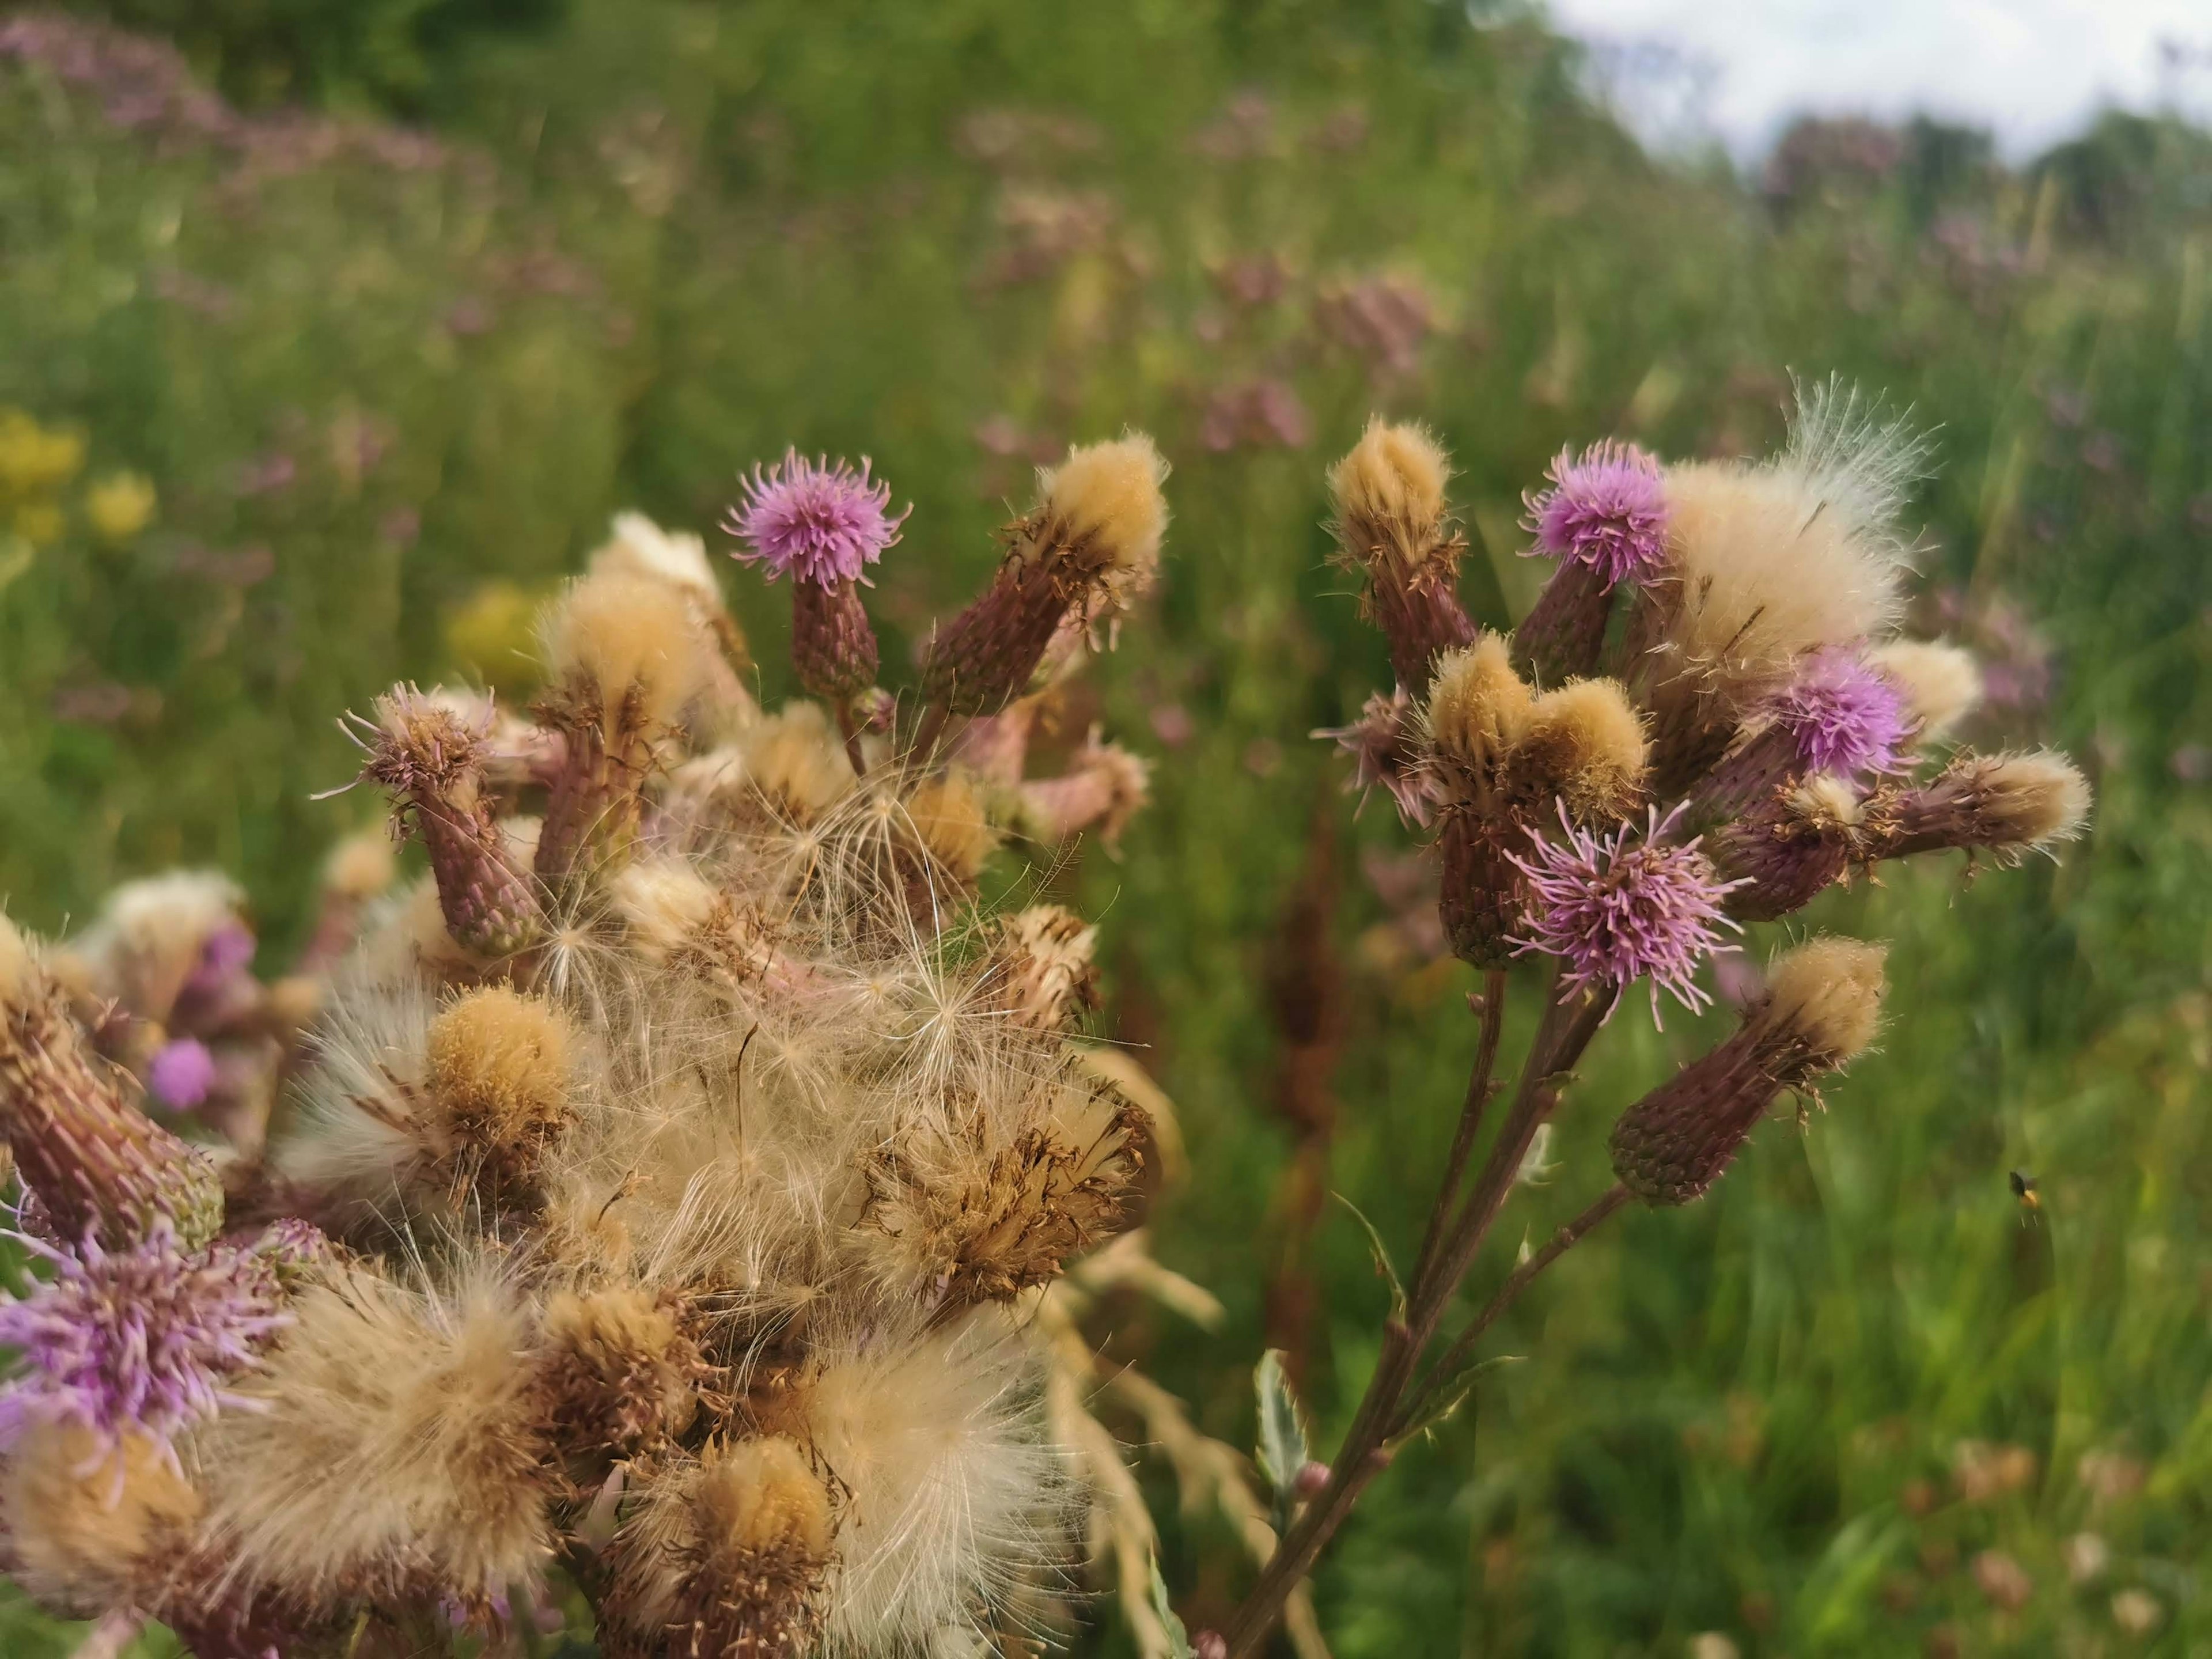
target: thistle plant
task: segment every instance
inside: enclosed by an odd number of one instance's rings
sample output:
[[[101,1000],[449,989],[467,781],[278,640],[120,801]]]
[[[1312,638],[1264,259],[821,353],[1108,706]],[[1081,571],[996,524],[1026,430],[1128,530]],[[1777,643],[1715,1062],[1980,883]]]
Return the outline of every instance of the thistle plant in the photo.
[[[1826,1082],[1877,1038],[1885,983],[1881,945],[1817,933],[1778,949],[1732,1035],[1614,1116],[1611,1182],[1572,1220],[1518,1262],[1479,1310],[1462,1310],[1458,1294],[1530,1159],[1561,1111],[1599,1109],[1569,1099],[1577,1063],[1640,981],[1656,1022],[1663,992],[1692,1010],[1711,1002],[1699,979],[1715,954],[1758,946],[1747,925],[1775,921],[1887,860],[1952,849],[2002,865],[2078,835],[2089,805],[2081,774],[2054,753],[1946,751],[1942,739],[1979,697],[1976,665],[1956,647],[1897,637],[1908,547],[1898,518],[1928,451],[1905,424],[1833,382],[1801,389],[1786,448],[1764,462],[1668,464],[1615,441],[1563,454],[1529,504],[1530,554],[1556,562],[1545,589],[1510,636],[1476,629],[1451,590],[1446,456],[1419,428],[1375,423],[1331,475],[1344,562],[1363,577],[1368,612],[1386,634],[1398,683],[1334,738],[1352,757],[1354,787],[1385,787],[1407,824],[1429,831],[1442,873],[1441,922],[1455,951],[1482,973],[1476,1058],[1416,1261],[1402,1277],[1376,1247],[1392,1292],[1375,1370],[1328,1468],[1304,1468],[1297,1413],[1273,1365],[1261,1367],[1263,1462],[1277,1473],[1282,1540],[1228,1626],[1194,1638],[1195,1652],[1223,1659],[1254,1653],[1356,1501],[1402,1446],[1455,1407],[1474,1386],[1483,1334],[1551,1264],[1631,1200],[1661,1208],[1695,1201],[1726,1172],[1750,1134],[1789,1097],[1802,1127]],[[1517,1073],[1501,1056],[1508,994],[1534,994],[1539,1007]]]
[[[1090,1413],[1108,1384],[1264,1552],[1273,1543],[1237,1460],[1137,1374],[1099,1366],[1077,1322],[1109,1284],[1206,1317],[1211,1299],[1150,1263],[1132,1224],[1171,1134],[1164,1101],[1128,1063],[1076,1040],[1095,994],[1090,927],[1060,908],[986,903],[983,872],[1003,842],[1114,831],[1145,799],[1146,769],[1095,732],[1059,777],[1026,775],[1036,705],[1152,579],[1166,518],[1158,454],[1136,437],[1075,450],[1047,473],[989,591],[939,633],[918,702],[882,690],[861,582],[902,522],[867,468],[796,459],[752,474],[730,521],[738,558],[792,579],[799,679],[821,702],[757,707],[704,544],[629,517],[543,621],[547,683],[526,723],[473,691],[398,685],[345,722],[397,840],[422,843],[428,871],[403,881],[376,842],[349,839],[330,861],[322,918],[297,975],[264,986],[229,885],[198,875],[126,889],[85,936],[40,944],[0,920],[0,1119],[22,1181],[15,1224],[34,1265],[0,1321],[17,1362],[0,1392],[0,1546],[18,1583],[58,1613],[167,1623],[202,1659],[418,1655],[476,1640],[507,1652],[564,1625],[611,1657],[954,1652],[1052,1623],[1092,1545],[1116,1561],[1131,1617],[1164,1640],[1147,1598],[1151,1533],[1116,1441]]]

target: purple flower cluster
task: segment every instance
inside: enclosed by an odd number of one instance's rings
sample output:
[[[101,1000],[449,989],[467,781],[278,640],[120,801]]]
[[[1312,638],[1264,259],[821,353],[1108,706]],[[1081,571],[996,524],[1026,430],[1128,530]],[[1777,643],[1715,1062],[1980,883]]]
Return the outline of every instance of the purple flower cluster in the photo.
[[[1589,567],[1610,586],[1624,580],[1642,580],[1664,562],[1666,507],[1662,471],[1656,459],[1635,446],[1607,440],[1588,449],[1577,459],[1571,449],[1563,451],[1546,474],[1553,487],[1528,497],[1528,528],[1537,537],[1537,551]]]
[[[1649,977],[1655,1023],[1660,1021],[1659,992],[1663,988],[1693,1012],[1711,1000],[1693,981],[1698,963],[1710,953],[1735,948],[1716,929],[1741,930],[1723,913],[1723,897],[1741,882],[1723,881],[1695,839],[1679,844],[1668,839],[1685,810],[1679,805],[1662,819],[1653,806],[1644,827],[1626,823],[1608,836],[1576,828],[1561,805],[1559,814],[1565,842],[1536,841],[1529,855],[1507,854],[1529,882],[1529,934],[1515,939],[1516,953],[1540,952],[1562,959],[1565,985],[1612,990],[1616,1006],[1624,987],[1638,977]]]
[[[1793,739],[1802,765],[1808,771],[1850,778],[1869,772],[1893,770],[1911,726],[1899,687],[1849,649],[1830,647],[1812,653],[1800,665],[1791,684],[1766,700],[1764,716]]]
[[[18,1234],[17,1243],[52,1265],[54,1276],[19,1299],[0,1301],[0,1344],[19,1354],[19,1371],[0,1391],[0,1447],[12,1443],[33,1424],[66,1423],[85,1429],[107,1450],[128,1431],[142,1433],[166,1449],[183,1430],[240,1401],[224,1386],[254,1366],[266,1341],[287,1322],[275,1266],[260,1253],[219,1244],[196,1255],[181,1249],[173,1230],[162,1223],[146,1241],[128,1249],[107,1249],[90,1237],[71,1253]]]
[[[744,497],[726,515],[724,529],[748,544],[734,556],[746,562],[765,565],[769,580],[788,571],[798,580],[828,588],[861,577],[865,568],[896,541],[907,513],[890,514],[890,487],[870,477],[870,463],[865,457],[857,472],[842,459],[832,467],[825,458],[810,461],[791,448],[781,462],[764,470],[757,465],[744,483]]]

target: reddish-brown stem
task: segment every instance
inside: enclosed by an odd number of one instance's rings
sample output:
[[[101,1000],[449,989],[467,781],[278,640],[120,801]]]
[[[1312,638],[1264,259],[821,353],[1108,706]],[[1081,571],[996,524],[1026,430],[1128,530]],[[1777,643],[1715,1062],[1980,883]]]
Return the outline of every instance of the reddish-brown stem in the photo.
[[[1392,1430],[1392,1438],[1403,1434],[1410,1425],[1419,1420],[1440,1390],[1466,1362],[1480,1338],[1547,1267],[1625,1204],[1631,1195],[1626,1187],[1617,1182],[1571,1221],[1560,1227],[1545,1246],[1517,1266],[1490,1301],[1431,1368],[1398,1412]]]
[[[1481,1026],[1478,1048],[1443,1176],[1412,1277],[1413,1294],[1419,1295],[1426,1284],[1486,1108],[1497,1091],[1492,1074],[1502,1031],[1504,1000],[1508,975],[1504,969],[1492,969],[1486,973],[1480,1012]]]
[[[1224,1633],[1227,1659],[1242,1659],[1258,1649],[1296,1585],[1303,1580],[1366,1486],[1390,1461],[1391,1427],[1400,1420],[1400,1403],[1462,1280],[1516,1177],[1534,1134],[1559,1098],[1565,1073],[1577,1061],[1604,1018],[1607,1005],[1586,992],[1569,993],[1562,1001],[1556,976],[1506,1120],[1465,1203],[1448,1223],[1437,1224],[1439,1237],[1429,1270],[1410,1291],[1404,1319],[1387,1322],[1376,1367],[1322,1489],[1290,1529]],[[1449,1215],[1455,1194],[1449,1188],[1437,1195],[1437,1209]]]
[[[835,714],[842,738],[845,750],[856,778],[866,779],[867,768],[860,738],[860,731],[854,720],[850,698],[839,697],[834,700]]]

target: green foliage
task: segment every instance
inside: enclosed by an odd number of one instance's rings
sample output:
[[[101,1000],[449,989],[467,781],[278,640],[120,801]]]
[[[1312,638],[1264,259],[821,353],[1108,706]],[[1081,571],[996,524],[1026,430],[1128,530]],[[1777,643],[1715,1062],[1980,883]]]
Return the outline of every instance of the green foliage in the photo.
[[[1114,860],[1091,850],[1049,884],[1103,919],[1110,1020],[1179,1102],[1199,1178],[1155,1206],[1157,1249],[1229,1304],[1217,1335],[1130,1323],[1118,1336],[1225,1439],[1249,1443],[1253,1355],[1284,1347],[1326,1455],[1371,1366],[1389,1295],[1356,1229],[1298,1229],[1280,918],[1322,870],[1334,870],[1330,1186],[1357,1201],[1386,1255],[1411,1259],[1475,1042],[1468,972],[1424,953],[1417,913],[1359,877],[1407,845],[1379,804],[1355,820],[1316,727],[1343,722],[1388,671],[1327,555],[1322,471],[1374,407],[1429,421],[1457,456],[1471,605],[1503,623],[1533,595],[1519,501],[1561,446],[1618,432],[1671,453],[1751,453],[1777,437],[1787,371],[1856,376],[1940,427],[1918,617],[1990,651],[2018,703],[1981,734],[2063,743],[2091,765],[2100,798],[2091,840],[2019,872],[1917,869],[1824,901],[1809,924],[1893,938],[1893,1026],[1802,1133],[1774,1122],[1709,1201],[1622,1217],[1553,1269],[1483,1346],[1530,1359],[1484,1378],[1483,1408],[1405,1448],[1323,1565],[1316,1602],[1338,1654],[1674,1655],[1707,1630],[1753,1653],[2138,1651],[2113,1596],[2151,1595],[2166,1651],[2212,1641],[2192,1573],[2212,1531],[2212,1331],[2203,1317],[2212,1016],[2212,232],[2204,138],[2168,122],[2107,126],[2023,174],[1936,128],[1869,170],[1824,161],[1772,195],[1653,165],[1577,94],[1571,52],[1534,27],[1411,0],[1059,8],[988,1],[793,8],[576,0],[557,29],[485,35],[445,53],[421,94],[441,148],[420,155],[356,126],[230,133],[116,125],[92,87],[36,62],[0,67],[0,399],[87,443],[59,526],[0,590],[0,893],[35,927],[83,916],[114,879],[179,861],[225,864],[249,883],[278,958],[299,929],[316,855],[371,804],[309,801],[354,766],[331,718],[397,677],[449,674],[447,619],[491,579],[532,591],[574,565],[618,506],[705,529],[750,462],[799,447],[872,456],[915,514],[871,599],[891,665],[988,571],[1030,466],[1069,441],[1146,426],[1176,465],[1164,593],[1062,720],[1072,739],[1095,717],[1158,757],[1154,800]],[[1519,1196],[1468,1301],[1602,1187],[1610,1111],[1723,1029],[1686,1019],[1658,1035],[1630,1001],[1595,1047],[1553,1148],[1558,1177]],[[1163,1486],[1169,1571],[1194,1626],[1219,1625],[1249,1566],[1225,1540],[1176,1522]],[[155,522],[120,541],[94,532],[83,489],[126,469],[158,486]],[[784,694],[781,595],[732,574],[770,698]],[[2011,1168],[2038,1176],[2045,1206],[2026,1219],[2005,1186]],[[1505,1052],[1526,1038],[1532,990],[1514,985]],[[63,1649],[0,1623],[9,1654]]]

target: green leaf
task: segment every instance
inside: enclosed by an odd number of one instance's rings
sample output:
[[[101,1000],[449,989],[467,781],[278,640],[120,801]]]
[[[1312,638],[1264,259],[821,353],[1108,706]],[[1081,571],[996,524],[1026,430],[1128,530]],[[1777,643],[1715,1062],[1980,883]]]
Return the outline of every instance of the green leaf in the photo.
[[[1260,1423],[1255,1458],[1273,1489],[1276,1526],[1279,1533],[1285,1527],[1295,1497],[1295,1480],[1310,1457],[1308,1439],[1300,1408],[1285,1371],[1281,1351],[1268,1350],[1254,1373]]]
[[[1492,1370],[1522,1361],[1522,1356],[1497,1356],[1469,1364],[1443,1385],[1420,1414],[1389,1439],[1389,1445],[1393,1450],[1449,1419],[1470,1395],[1480,1376]]]
[[[1184,1624],[1170,1606],[1167,1590],[1156,1557],[1151,1561],[1151,1598],[1152,1609],[1168,1635],[1172,1659],[1194,1659],[1194,1650]]]
[[[1407,1297],[1401,1281],[1376,1229],[1359,1208],[1341,1193],[1333,1193],[1334,1196],[1353,1215],[1366,1233],[1376,1272],[1389,1285],[1392,1301],[1391,1318],[1402,1322],[1407,1311]]]

